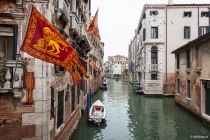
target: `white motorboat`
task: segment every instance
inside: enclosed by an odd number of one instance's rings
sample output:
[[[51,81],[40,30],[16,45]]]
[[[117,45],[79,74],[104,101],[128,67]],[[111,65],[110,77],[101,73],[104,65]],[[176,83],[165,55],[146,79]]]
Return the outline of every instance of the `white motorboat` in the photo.
[[[103,83],[100,88],[103,89],[107,89],[108,87],[107,80],[105,79],[104,78]]]
[[[106,110],[103,103],[99,100],[97,100],[97,101],[93,103],[90,109],[89,114],[89,121],[92,122],[99,124],[102,122],[105,122],[106,120]]]

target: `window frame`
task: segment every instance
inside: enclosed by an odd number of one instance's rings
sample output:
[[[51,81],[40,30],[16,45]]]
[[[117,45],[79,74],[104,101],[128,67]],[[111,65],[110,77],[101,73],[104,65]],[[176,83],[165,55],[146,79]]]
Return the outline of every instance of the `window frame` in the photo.
[[[158,78],[158,74],[152,73],[151,76],[151,80],[157,80]]]
[[[190,33],[191,35],[190,29],[191,31],[190,26],[184,26],[184,39],[190,39]]]
[[[151,27],[151,39],[158,39],[158,27]]]
[[[6,29],[6,27],[10,28],[8,27],[12,28],[12,35],[7,35],[5,34],[4,36],[3,32],[1,36],[5,38],[8,37],[12,37],[13,42],[12,43],[12,48],[11,48],[13,52],[12,51],[13,55],[12,53],[12,58],[7,58],[7,54],[4,53],[7,53],[3,50],[6,60],[16,60],[17,50],[17,44],[18,30],[18,25],[16,24],[0,24],[0,27],[5,27]]]

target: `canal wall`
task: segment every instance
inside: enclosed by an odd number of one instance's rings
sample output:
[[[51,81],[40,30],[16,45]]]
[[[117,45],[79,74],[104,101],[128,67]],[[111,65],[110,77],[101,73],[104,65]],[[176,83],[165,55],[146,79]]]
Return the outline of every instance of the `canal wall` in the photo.
[[[209,127],[210,127],[210,122],[205,118],[201,116],[201,114],[194,110],[193,110],[190,108],[186,106],[185,106],[180,102],[176,99],[175,100],[176,105],[177,105],[181,108],[186,110],[187,112],[195,116],[196,118],[197,119],[198,119],[202,122]]]

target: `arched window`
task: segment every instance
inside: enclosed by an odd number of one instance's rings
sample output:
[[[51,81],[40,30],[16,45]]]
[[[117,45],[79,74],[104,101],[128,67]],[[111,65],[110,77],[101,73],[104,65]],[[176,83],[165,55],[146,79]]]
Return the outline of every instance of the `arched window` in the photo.
[[[158,64],[158,48],[156,46],[152,46],[151,51],[151,64]]]

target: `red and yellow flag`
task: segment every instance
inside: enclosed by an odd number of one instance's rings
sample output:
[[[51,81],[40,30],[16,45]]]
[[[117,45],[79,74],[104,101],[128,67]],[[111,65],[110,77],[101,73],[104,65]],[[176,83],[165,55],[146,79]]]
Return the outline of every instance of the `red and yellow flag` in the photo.
[[[76,51],[60,34],[54,27],[54,26],[49,23],[34,6],[31,6],[30,16],[28,22],[28,27],[27,25],[25,36],[21,47],[20,50],[25,52],[36,58],[40,59],[44,61],[58,65],[66,69],[72,76],[73,80],[80,82],[82,79],[78,71],[77,70],[78,67],[84,75],[88,78],[85,68],[84,68],[79,60],[79,57]]]
[[[88,28],[88,31],[92,37],[94,34],[95,36],[100,38],[100,36],[98,26],[98,10],[97,10],[93,18],[93,19],[90,24]]]

